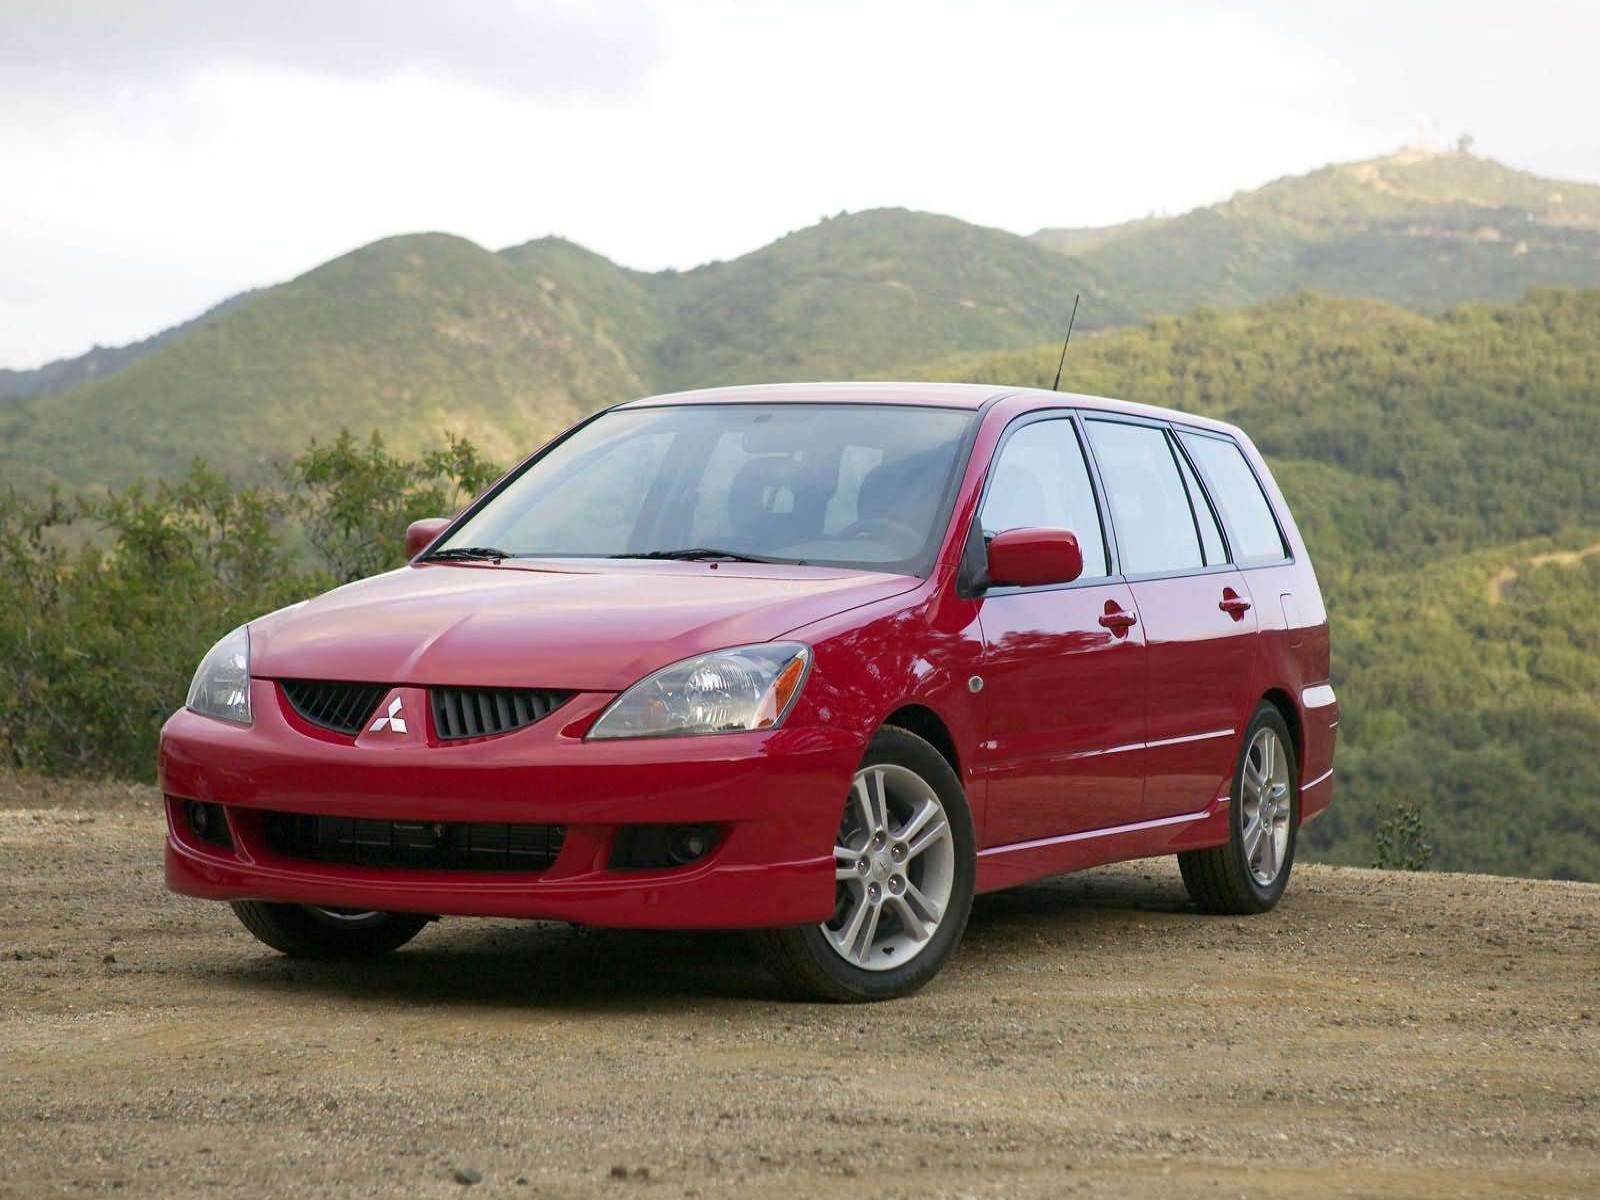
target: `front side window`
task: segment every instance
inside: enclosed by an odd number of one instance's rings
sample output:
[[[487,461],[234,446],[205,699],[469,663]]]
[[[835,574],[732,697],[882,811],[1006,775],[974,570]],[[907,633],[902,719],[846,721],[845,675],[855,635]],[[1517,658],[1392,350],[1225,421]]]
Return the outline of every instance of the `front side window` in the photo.
[[[1208,481],[1211,492],[1220,507],[1234,543],[1235,559],[1241,563],[1281,561],[1289,555],[1268,501],[1257,478],[1235,442],[1221,438],[1181,431],[1179,435]]]
[[[1100,578],[1110,572],[1096,501],[1084,457],[1072,420],[1048,419],[1025,425],[1006,440],[996,460],[981,516],[982,530],[986,537],[1017,527],[1067,528],[1076,534],[1084,561],[1082,578]]]
[[[936,552],[973,413],[965,410],[889,405],[731,403],[651,407],[610,411],[583,427],[528,467],[436,550],[489,546],[511,557],[655,557],[695,551],[721,551],[733,557],[923,573]]]
[[[1164,431],[1158,427],[1092,419],[1086,422],[1115,526],[1122,570],[1128,575],[1197,569],[1205,564],[1201,546],[1186,490]]]

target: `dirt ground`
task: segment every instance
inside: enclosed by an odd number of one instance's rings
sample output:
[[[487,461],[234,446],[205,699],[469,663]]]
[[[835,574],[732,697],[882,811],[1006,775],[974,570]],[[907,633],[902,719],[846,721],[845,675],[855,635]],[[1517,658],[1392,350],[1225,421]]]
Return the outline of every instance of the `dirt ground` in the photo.
[[[0,777],[0,1196],[252,1196],[959,1197],[1600,1196],[1600,886],[1301,867],[1277,912],[1249,920],[1195,915],[1169,862],[1130,864],[980,900],[960,954],[934,986],[911,1000],[862,1008],[784,1002],[737,937],[582,933],[563,926],[458,920],[434,925],[394,958],[372,966],[294,965],[253,942],[224,907],[175,898],[161,890],[159,810],[147,789],[56,785]]]
[[[1578,550],[1550,552],[1534,556],[1526,560],[1526,566],[1537,567],[1554,563],[1566,566],[1574,565],[1589,557],[1600,553],[1600,542]],[[1487,600],[1493,606],[1505,601],[1510,590],[1518,578],[1518,571],[1516,565],[1505,567],[1490,579],[1487,590]]]

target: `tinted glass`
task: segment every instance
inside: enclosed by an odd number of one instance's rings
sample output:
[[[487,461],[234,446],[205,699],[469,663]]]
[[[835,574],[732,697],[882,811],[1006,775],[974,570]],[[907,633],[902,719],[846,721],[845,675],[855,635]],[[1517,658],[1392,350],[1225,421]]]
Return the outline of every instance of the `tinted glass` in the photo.
[[[1106,421],[1092,420],[1087,423],[1116,531],[1122,570],[1129,575],[1197,568],[1203,565],[1202,552],[1189,502],[1174,458],[1161,428]]]
[[[1238,446],[1230,440],[1181,432],[1181,438],[1206,477],[1212,495],[1221,509],[1232,538],[1236,562],[1277,561],[1287,557],[1287,552],[1269,504],[1255,475]]]
[[[1035,526],[1071,529],[1077,536],[1084,560],[1083,578],[1104,577],[1109,568],[1097,507],[1081,446],[1071,420],[1053,419],[1025,425],[1006,440],[995,463],[981,517],[983,532],[987,537],[1011,528]]]
[[[1218,565],[1227,561],[1222,534],[1216,517],[1200,484],[1188,463],[1181,454],[1176,456],[1199,530],[1206,565]]]
[[[727,404],[628,409],[605,414],[576,432],[523,472],[440,548],[490,546],[518,557],[630,556],[705,547],[783,561],[905,570],[922,570],[943,532],[942,519],[972,412],[904,406]]]

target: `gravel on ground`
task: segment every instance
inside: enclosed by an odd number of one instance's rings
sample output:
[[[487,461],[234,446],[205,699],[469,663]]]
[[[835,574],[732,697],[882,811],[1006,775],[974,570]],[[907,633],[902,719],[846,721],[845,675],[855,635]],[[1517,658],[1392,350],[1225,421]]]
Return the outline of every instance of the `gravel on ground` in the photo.
[[[731,1197],[1353,1197],[1600,1196],[1600,885],[1300,866],[1278,910],[1250,919],[1202,917],[1189,906],[1171,860],[1121,865],[978,900],[963,947],[939,980],[916,998],[868,1007],[787,1002],[737,937],[587,932],[550,924],[446,919],[388,960],[360,965],[291,963],[254,942],[224,906],[172,897],[161,886],[161,809],[149,788],[0,779],[0,1196]]]

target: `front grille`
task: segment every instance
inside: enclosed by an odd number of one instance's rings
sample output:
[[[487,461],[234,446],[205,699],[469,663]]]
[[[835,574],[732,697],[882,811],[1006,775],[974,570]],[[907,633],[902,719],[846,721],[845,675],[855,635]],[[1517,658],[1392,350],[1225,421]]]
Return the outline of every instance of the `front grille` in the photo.
[[[564,826],[527,824],[411,822],[265,811],[262,819],[266,840],[275,852],[286,857],[349,865],[456,871],[498,871],[535,872],[547,870],[554,863],[564,840]]]
[[[434,687],[429,692],[436,736],[443,740],[474,738],[507,732],[530,724],[543,718],[568,699],[573,693],[543,689],[478,688]]]
[[[379,684],[302,680],[282,680],[281,686],[293,710],[308,722],[345,734],[359,734],[388,690],[387,686]]]
[[[437,687],[428,689],[436,736],[442,740],[458,740],[501,734],[532,724],[550,714],[570,697],[572,692],[543,689]],[[284,680],[280,683],[292,709],[307,721],[325,728],[353,736],[362,732],[391,686],[386,684],[303,680]]]

